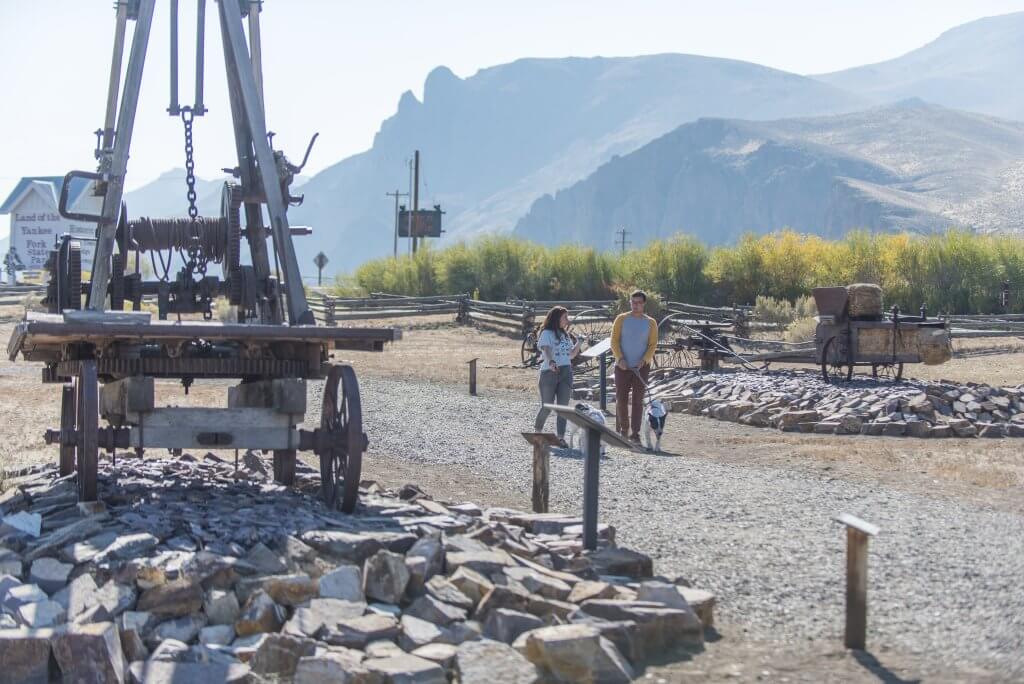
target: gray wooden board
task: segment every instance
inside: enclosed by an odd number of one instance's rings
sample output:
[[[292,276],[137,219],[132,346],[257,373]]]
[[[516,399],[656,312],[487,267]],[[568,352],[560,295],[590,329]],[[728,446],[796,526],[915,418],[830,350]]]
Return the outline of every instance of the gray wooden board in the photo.
[[[611,350],[611,338],[609,337],[586,349],[579,355],[585,358],[596,358]]]
[[[543,406],[569,421],[584,429],[593,429],[601,432],[601,439],[610,445],[630,450],[634,450],[636,446],[608,427],[594,421],[588,416],[578,412],[570,406],[555,404],[544,404]]]
[[[870,536],[876,536],[880,530],[879,527],[850,514],[842,513],[833,520],[849,527],[852,527]]]

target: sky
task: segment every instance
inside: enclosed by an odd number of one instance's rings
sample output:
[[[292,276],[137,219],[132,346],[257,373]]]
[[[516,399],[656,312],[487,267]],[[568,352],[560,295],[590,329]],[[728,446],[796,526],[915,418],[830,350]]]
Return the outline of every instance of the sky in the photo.
[[[278,134],[274,141],[296,162],[313,132],[321,133],[304,174],[308,176],[370,146],[381,121],[395,113],[400,95],[409,89],[420,98],[424,79],[434,66],[446,65],[463,78],[480,69],[524,57],[619,56],[676,52],[740,59],[802,74],[822,73],[893,58],[933,40],[943,31],[976,18],[1024,10],[1024,0],[898,0],[826,0],[697,0],[523,0],[500,2],[473,0],[406,1],[266,0],[261,19],[268,126]],[[0,130],[4,131],[0,197],[23,175],[62,175],[72,169],[94,170],[92,131],[102,126],[114,28],[113,0],[0,0]],[[158,0],[126,183],[131,190],[184,163],[182,123],[166,113],[169,88],[169,0]],[[211,109],[194,126],[197,175],[208,178],[222,177],[221,168],[235,165],[215,1],[208,0],[205,104]],[[181,0],[181,104],[192,101],[195,2]]]

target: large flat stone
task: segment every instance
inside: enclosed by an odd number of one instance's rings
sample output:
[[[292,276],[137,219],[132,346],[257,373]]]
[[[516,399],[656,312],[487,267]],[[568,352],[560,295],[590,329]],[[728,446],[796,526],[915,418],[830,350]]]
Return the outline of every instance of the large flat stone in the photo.
[[[29,574],[29,582],[36,584],[49,595],[57,592],[66,586],[69,575],[73,568],[71,564],[63,563],[53,558],[46,557],[38,559],[32,563]]]
[[[359,567],[354,565],[342,565],[320,577],[319,582],[319,597],[324,598],[330,598],[356,602],[365,602],[363,587],[362,573]]]
[[[580,608],[583,613],[609,621],[634,621],[638,626],[638,641],[645,657],[651,657],[679,645],[703,645],[703,625],[692,609],[669,608],[659,603],[600,599],[584,602]]]
[[[15,682],[26,684],[49,684],[58,674],[51,671],[51,642],[54,632],[48,629],[22,629],[0,629],[0,661],[2,668],[4,681]]]
[[[152,588],[144,592],[138,600],[137,609],[165,617],[178,617],[199,611],[203,605],[203,592],[199,585],[187,579],[183,579]]]
[[[439,600],[428,594],[420,597],[405,610],[405,614],[411,615],[441,625],[447,625],[453,622],[466,620],[468,616],[466,610]]]
[[[239,638],[265,632],[277,632],[283,626],[285,614],[283,609],[279,606],[264,591],[258,591],[250,599],[244,608],[234,626]]]
[[[487,638],[507,644],[512,644],[522,633],[545,626],[544,622],[539,618],[531,614],[502,608],[490,612],[483,626],[483,635]]]
[[[517,641],[515,647],[547,676],[557,681],[580,682],[604,682],[610,684],[627,684],[632,681],[634,674],[632,668],[611,641],[602,637],[597,629],[588,625],[574,624],[541,628],[524,634]]]
[[[366,609],[366,603],[347,601],[340,599],[312,599],[307,605],[296,608],[292,616],[284,626],[283,631],[290,634],[311,637],[316,637],[325,629],[331,629],[341,621],[361,617]]]
[[[431,661],[411,655],[405,655],[386,658],[375,658],[364,661],[362,666],[372,674],[379,676],[382,684],[447,684],[447,678],[442,667]]]
[[[330,644],[355,649],[364,649],[369,643],[380,640],[392,640],[400,634],[399,621],[391,616],[372,614],[341,620],[327,626],[320,638]]]
[[[521,654],[510,646],[491,640],[465,642],[457,647],[455,669],[458,675],[460,684],[491,684],[496,681],[495,674],[500,672],[500,681],[504,684],[534,684],[539,681],[537,668]]]
[[[381,550],[366,560],[364,570],[365,585],[364,590],[367,598],[386,603],[399,603],[404,597],[406,588],[410,579],[410,574],[406,566],[404,557],[399,554]]]
[[[316,648],[316,642],[310,639],[283,634],[268,634],[260,643],[249,664],[253,672],[265,676],[270,675],[281,678],[290,678],[294,676],[299,661],[302,657],[314,655]]]
[[[247,684],[252,681],[251,671],[248,665],[240,663],[185,663],[160,660],[152,660],[144,662],[133,662],[130,667],[131,680],[142,684]]]
[[[308,531],[300,537],[303,542],[323,553],[353,563],[360,564],[374,554],[383,549],[398,553],[404,553],[418,540],[415,534],[393,532],[353,533],[331,530]]]
[[[608,575],[623,576],[638,579],[644,579],[650,577],[653,573],[653,564],[651,558],[644,554],[620,547],[605,547],[592,553],[588,556],[596,572],[600,575]]]
[[[91,623],[79,625],[72,625],[55,633],[53,641],[53,653],[60,668],[65,682],[86,682],[120,684],[126,681],[127,663],[124,658],[117,628],[113,623]]]

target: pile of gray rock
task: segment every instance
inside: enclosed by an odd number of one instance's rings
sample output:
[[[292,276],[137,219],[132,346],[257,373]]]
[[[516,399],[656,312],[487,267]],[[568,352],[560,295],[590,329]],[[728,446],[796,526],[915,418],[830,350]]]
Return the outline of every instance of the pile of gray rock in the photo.
[[[652,384],[652,395],[671,403],[673,410],[761,427],[775,427],[781,430],[833,434],[856,434],[932,438],[955,437],[1024,437],[1024,387],[995,387],[973,384],[963,385],[948,381],[931,382],[914,380],[897,383],[883,380],[856,379],[849,383],[827,384],[818,373],[807,370],[778,370],[764,373],[677,371],[664,374]]]
[[[36,467],[8,479],[0,498],[0,680],[24,682],[210,682],[383,683],[387,682],[629,682],[649,659],[700,648],[712,617],[714,597],[681,579],[653,578],[651,558],[616,545],[614,528],[602,526],[598,551],[583,551],[579,518],[438,502],[410,484],[395,494],[365,482],[358,513],[349,516],[326,509],[317,498],[318,474],[300,464],[296,486],[289,489],[268,480],[269,463],[250,452],[240,468],[215,456],[105,461],[100,468],[101,503],[78,504],[73,476],[60,478],[53,467]]]

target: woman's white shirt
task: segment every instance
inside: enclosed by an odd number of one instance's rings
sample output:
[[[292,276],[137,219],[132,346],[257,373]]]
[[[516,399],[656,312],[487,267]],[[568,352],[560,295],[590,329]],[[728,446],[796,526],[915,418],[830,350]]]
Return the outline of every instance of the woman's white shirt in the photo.
[[[560,336],[553,331],[546,329],[540,333],[538,340],[538,348],[549,347],[556,366],[561,367],[570,365],[572,350],[574,345],[571,337],[566,332]],[[546,359],[541,368],[542,372],[547,369]]]

